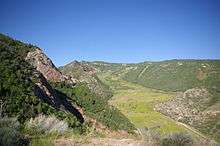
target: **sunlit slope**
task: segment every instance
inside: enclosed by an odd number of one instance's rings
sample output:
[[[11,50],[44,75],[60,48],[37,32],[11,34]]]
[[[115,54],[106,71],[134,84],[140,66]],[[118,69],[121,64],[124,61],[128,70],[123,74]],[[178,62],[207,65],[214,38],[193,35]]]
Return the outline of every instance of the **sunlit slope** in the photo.
[[[171,61],[153,62],[147,62],[136,64],[136,67],[129,70],[123,77],[125,80],[139,84],[144,86],[147,87],[169,91],[184,91],[191,88],[196,87],[202,87],[211,88],[211,89],[220,87],[220,61],[218,60],[169,60]]]
[[[150,88],[163,90],[168,91],[184,91],[194,87],[203,87],[216,90],[215,89],[220,87],[220,60],[167,60],[169,61],[152,62],[148,62],[128,64],[115,63],[97,62],[90,62],[89,64],[101,72],[106,72],[111,73],[115,75],[119,75],[125,80]]]
[[[153,109],[154,105],[160,102],[166,101],[174,95],[174,93],[167,93],[162,91],[150,89],[136,84],[130,83],[121,79],[118,77],[110,75],[108,73],[106,74],[99,75],[100,79],[102,80],[112,88],[114,95],[110,103],[120,109],[121,112],[126,115],[137,128],[143,128],[147,127],[149,128],[158,127],[158,130],[164,134],[167,133],[173,132],[184,131],[184,127],[178,125],[172,120],[157,112]]]

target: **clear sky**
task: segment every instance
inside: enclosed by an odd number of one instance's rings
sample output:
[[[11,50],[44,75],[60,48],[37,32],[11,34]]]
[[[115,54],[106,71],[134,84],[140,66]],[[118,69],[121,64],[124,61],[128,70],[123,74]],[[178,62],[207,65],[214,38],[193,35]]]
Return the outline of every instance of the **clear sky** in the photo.
[[[46,53],[53,61],[58,66],[63,65],[73,60],[86,60],[91,61],[96,60],[100,60],[112,62],[139,62],[149,60],[154,61],[172,59],[220,59],[220,0],[0,0],[0,32],[8,35],[12,37],[38,46],[43,49]]]

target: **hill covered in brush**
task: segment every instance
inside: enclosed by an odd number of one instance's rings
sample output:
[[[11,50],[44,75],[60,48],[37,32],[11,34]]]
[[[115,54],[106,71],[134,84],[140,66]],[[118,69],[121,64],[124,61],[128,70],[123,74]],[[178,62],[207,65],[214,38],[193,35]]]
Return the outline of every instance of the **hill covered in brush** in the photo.
[[[131,133],[135,128],[124,115],[121,114],[116,108],[109,106],[106,99],[100,95],[98,95],[88,87],[86,82],[78,82],[78,80],[68,75],[64,75],[58,70],[50,59],[45,55],[41,49],[35,46],[18,41],[4,35],[0,34],[0,77],[0,101],[1,107],[0,112],[1,120],[6,121],[5,118],[16,118],[23,127],[18,129],[21,133],[26,134],[24,128],[30,119],[36,119],[39,115],[54,116],[61,121],[67,122],[69,129],[83,133],[87,131],[90,127],[94,127],[102,131],[120,130],[124,130]],[[6,136],[7,132],[3,132],[2,134],[8,138],[0,139],[2,144],[2,140],[7,140],[3,142],[8,142],[8,145],[22,145],[16,142],[16,144],[7,139],[12,138]],[[0,132],[11,127],[6,124],[0,124]]]

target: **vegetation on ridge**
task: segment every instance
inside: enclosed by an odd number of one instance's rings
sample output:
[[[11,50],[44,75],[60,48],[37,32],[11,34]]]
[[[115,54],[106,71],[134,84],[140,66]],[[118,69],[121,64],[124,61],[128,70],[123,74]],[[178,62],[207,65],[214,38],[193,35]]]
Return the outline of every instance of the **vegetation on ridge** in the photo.
[[[27,134],[31,137],[36,135],[32,133],[26,133],[25,126],[26,122],[40,114],[48,115],[54,115],[57,119],[66,121],[68,124],[70,129],[76,132],[81,134],[85,132],[90,125],[85,124],[81,123],[77,117],[65,109],[69,107],[62,107],[64,106],[57,107],[46,101],[40,98],[36,94],[35,88],[37,83],[41,80],[40,77],[43,77],[38,71],[25,60],[28,52],[32,51],[37,48],[37,47],[14,40],[0,33],[0,73],[0,117],[16,117],[21,125],[21,127],[18,132],[21,132],[21,134]],[[125,116],[120,113],[117,109],[112,107],[107,104],[106,98],[102,98],[91,92],[88,88],[83,85],[78,85],[75,87],[71,86],[61,83],[54,83],[55,88],[52,87],[53,94],[57,96],[62,103],[68,101],[70,105],[77,105],[83,109],[87,115],[92,117],[98,121],[105,125],[111,129],[116,130],[125,130],[130,132],[134,130],[134,127]],[[3,137],[8,133],[1,133]],[[50,83],[45,80],[50,87]],[[1,139],[0,143],[5,142]],[[0,128],[6,128],[1,126],[0,126]]]

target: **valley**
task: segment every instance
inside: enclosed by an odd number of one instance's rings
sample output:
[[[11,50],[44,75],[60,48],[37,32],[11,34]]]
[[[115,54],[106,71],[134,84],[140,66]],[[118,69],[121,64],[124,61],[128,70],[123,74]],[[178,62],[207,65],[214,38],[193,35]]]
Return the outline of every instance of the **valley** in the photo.
[[[143,86],[128,82],[115,75],[112,75],[108,73],[100,74],[99,77],[103,82],[110,86],[113,91],[113,96],[109,102],[112,105],[117,107],[123,114],[127,116],[132,123],[139,129],[143,129],[148,128],[149,130],[153,130],[158,131],[161,135],[165,135],[170,133],[181,132],[188,132],[198,138],[204,138],[204,135],[199,132],[193,128],[184,124],[177,122],[170,118],[154,110],[154,106],[159,103],[167,101],[175,96],[176,92],[167,92],[159,90],[152,89],[144,87]]]
[[[2,34],[0,34],[0,46],[1,52],[0,57],[1,61],[0,68],[1,73],[0,88],[0,145],[17,145],[44,146],[61,145],[70,146],[75,145],[80,146],[103,145],[124,146],[130,145],[149,146],[170,146],[173,142],[177,145],[203,146],[210,145],[216,146],[219,141],[220,135],[220,116],[219,112],[220,98],[220,93],[219,89],[220,81],[220,60],[173,60],[157,62],[148,62],[124,64],[125,63],[111,63],[99,61],[92,62],[82,61],[73,61],[66,65],[57,68],[49,57],[39,47],[16,40]]]

